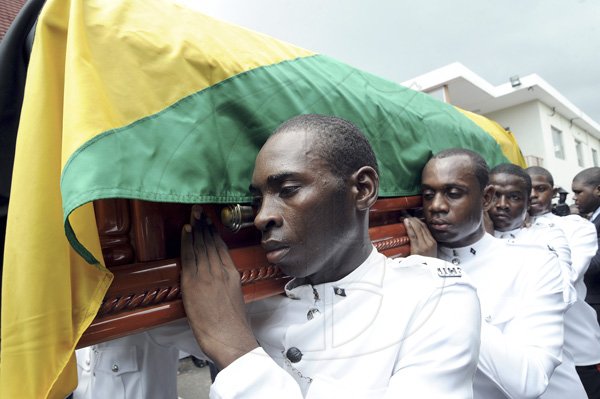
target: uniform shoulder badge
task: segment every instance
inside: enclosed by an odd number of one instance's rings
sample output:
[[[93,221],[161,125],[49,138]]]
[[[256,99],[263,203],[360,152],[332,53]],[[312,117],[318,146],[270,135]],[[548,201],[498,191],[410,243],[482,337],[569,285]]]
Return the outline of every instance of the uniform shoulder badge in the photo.
[[[437,272],[439,277],[462,277],[462,270],[460,267],[456,266],[447,266],[443,267],[437,267]]]

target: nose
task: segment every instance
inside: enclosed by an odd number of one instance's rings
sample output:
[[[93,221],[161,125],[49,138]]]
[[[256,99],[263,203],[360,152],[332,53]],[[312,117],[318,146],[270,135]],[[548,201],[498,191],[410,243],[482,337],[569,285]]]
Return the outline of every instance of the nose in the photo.
[[[507,203],[506,198],[503,194],[502,196],[496,197],[495,206],[499,209],[507,209],[508,207],[508,201]]]
[[[429,208],[430,212],[437,213],[447,213],[448,211],[448,206],[447,202],[442,194],[443,193],[436,193],[432,199],[430,203]]]
[[[262,232],[268,231],[274,227],[280,227],[282,223],[282,216],[280,210],[275,201],[269,198],[269,196],[263,196],[262,202],[254,220],[254,224],[256,228]]]
[[[530,199],[538,198],[537,197],[537,191],[534,189],[532,189],[530,195]]]

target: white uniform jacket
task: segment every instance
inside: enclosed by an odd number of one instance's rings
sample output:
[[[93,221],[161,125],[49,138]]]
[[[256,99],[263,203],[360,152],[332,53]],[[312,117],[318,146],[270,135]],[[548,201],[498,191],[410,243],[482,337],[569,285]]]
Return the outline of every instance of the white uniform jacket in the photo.
[[[571,399],[587,399],[583,385],[576,371],[573,356],[567,348],[568,332],[567,317],[568,313],[577,300],[577,295],[572,283],[576,279],[576,274],[572,266],[570,249],[567,238],[562,230],[557,227],[542,220],[536,220],[528,227],[521,228],[506,232],[495,231],[495,237],[528,245],[540,245],[547,248],[558,256],[563,276],[563,299],[568,306],[565,314],[564,339],[562,358],[562,363],[557,367],[552,375],[549,387],[540,398],[557,398],[567,396]]]
[[[563,341],[563,315],[567,305],[563,300],[563,280],[560,266],[555,255],[539,246],[530,246],[511,243],[486,235],[472,246],[461,248],[438,247],[439,256],[462,268],[476,287],[480,299],[483,319],[482,325],[480,358],[474,382],[474,397],[483,399],[506,398],[536,398],[543,394],[552,382],[550,378],[561,361],[561,352]]]
[[[255,334],[261,346],[238,359],[219,373],[211,389],[211,398],[466,398],[472,397],[472,381],[477,362],[480,342],[480,309],[474,287],[465,280],[458,269],[437,259],[415,256],[393,261],[374,250],[368,259],[348,276],[336,282],[317,285],[299,285],[298,280],[293,280],[286,286],[286,294],[250,304],[248,311]]]
[[[584,275],[587,270],[592,258],[596,253],[598,245],[595,226],[591,222],[576,215],[571,215],[562,217],[549,213],[537,217],[535,221],[543,222],[560,228],[565,234],[571,249],[572,266],[574,271],[574,277],[572,282],[575,288],[577,297],[575,302],[565,315],[565,347],[572,355],[577,366],[600,364],[600,328],[595,310],[585,301],[587,290],[584,280]]]
[[[572,265],[570,246],[564,232],[560,229],[542,221],[535,221],[528,227],[520,228],[504,232],[494,231],[494,237],[529,245],[541,245],[557,255],[560,264],[563,277],[563,300],[567,303],[569,307],[575,303],[577,299],[577,295],[573,283],[576,277],[576,273]]]
[[[77,350],[78,385],[73,395],[73,399],[177,399],[177,375],[179,351],[183,351],[199,357],[204,357],[195,339],[186,319],[178,321],[143,332]]]

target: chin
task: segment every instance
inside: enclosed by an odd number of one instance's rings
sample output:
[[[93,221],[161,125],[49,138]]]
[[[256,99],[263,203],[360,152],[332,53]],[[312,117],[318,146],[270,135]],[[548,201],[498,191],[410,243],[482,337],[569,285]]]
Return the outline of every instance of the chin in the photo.
[[[433,230],[431,232],[433,237],[438,243],[445,244],[451,244],[455,235],[450,232],[447,231],[441,232]]]

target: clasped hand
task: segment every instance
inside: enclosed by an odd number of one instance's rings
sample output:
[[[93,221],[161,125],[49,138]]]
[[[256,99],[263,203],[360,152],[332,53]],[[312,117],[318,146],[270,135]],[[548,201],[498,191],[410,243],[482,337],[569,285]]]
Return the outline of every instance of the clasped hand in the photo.
[[[201,348],[208,357],[221,369],[258,346],[247,319],[241,288],[240,276],[230,256],[226,245],[198,205],[192,208],[191,222],[183,227],[181,238],[181,284],[184,307],[194,334]]]

